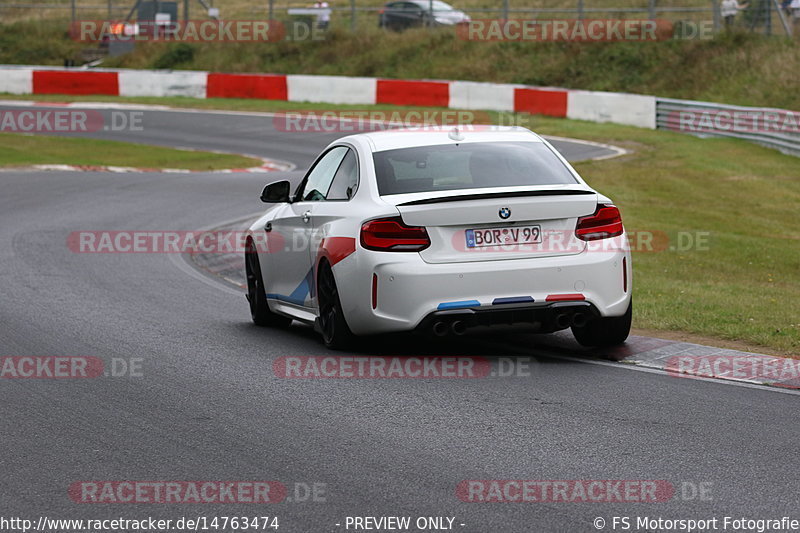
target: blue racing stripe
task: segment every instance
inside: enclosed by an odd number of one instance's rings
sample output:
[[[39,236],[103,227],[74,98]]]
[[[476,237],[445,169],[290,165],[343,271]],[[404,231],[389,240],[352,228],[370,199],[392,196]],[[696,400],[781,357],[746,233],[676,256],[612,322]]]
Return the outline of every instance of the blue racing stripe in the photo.
[[[305,298],[294,298],[290,296],[283,295],[275,293],[267,293],[266,296],[268,299],[272,299],[291,303],[301,305],[305,305]]]
[[[478,307],[481,305],[479,301],[475,300],[467,300],[463,301],[459,301],[449,302],[440,303],[437,308],[438,310],[455,309],[463,308]]]
[[[310,293],[313,286],[313,269],[311,269],[300,283],[289,296],[276,293],[268,293],[266,298],[287,302],[304,306],[306,298]]]
[[[289,300],[295,303],[304,304],[306,296],[310,295],[313,276],[313,269],[310,269],[309,271],[301,282],[289,296]]]
[[[534,302],[534,298],[530,296],[519,296],[517,297],[513,297],[495,298],[492,303],[494,305],[512,304],[519,303],[529,303]]]

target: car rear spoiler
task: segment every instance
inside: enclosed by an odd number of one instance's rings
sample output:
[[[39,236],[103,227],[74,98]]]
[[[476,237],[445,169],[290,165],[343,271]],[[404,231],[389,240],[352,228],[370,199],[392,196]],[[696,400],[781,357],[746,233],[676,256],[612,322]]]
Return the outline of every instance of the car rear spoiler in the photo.
[[[529,197],[536,196],[555,196],[584,195],[597,194],[593,191],[584,189],[550,190],[526,191],[492,192],[428,198],[410,201],[398,204],[396,207],[460,201],[465,201],[486,199],[501,198]]]

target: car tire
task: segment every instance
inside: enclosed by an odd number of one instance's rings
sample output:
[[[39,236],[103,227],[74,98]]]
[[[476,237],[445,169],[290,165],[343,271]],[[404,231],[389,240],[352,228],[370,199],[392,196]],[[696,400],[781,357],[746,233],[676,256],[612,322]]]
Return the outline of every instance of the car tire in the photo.
[[[582,346],[591,347],[608,347],[622,344],[626,340],[630,333],[632,318],[632,301],[628,307],[624,315],[617,317],[602,317],[596,318],[588,322],[585,326],[581,327],[572,326],[572,331],[575,338]]]
[[[334,350],[341,350],[349,348],[354,343],[355,337],[346,322],[339,297],[338,290],[331,266],[327,261],[322,261],[319,266],[317,280],[317,291],[319,307],[319,317],[317,321],[317,329],[321,334],[325,346]]]
[[[256,325],[264,327],[281,327],[288,326],[291,322],[290,318],[274,313],[269,309],[259,260],[255,245],[249,239],[246,245],[245,262],[245,267],[247,282],[247,298],[249,302],[252,320]]]

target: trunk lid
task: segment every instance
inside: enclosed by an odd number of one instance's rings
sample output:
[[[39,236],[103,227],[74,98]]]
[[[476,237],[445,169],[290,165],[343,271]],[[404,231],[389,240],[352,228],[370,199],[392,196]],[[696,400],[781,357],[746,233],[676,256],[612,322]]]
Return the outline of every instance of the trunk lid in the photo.
[[[575,238],[574,232],[578,217],[594,214],[598,201],[597,194],[590,189],[577,185],[556,185],[550,186],[496,189],[490,192],[475,189],[434,193],[416,193],[381,197],[396,206],[406,224],[426,227],[431,241],[431,246],[419,254],[428,263],[445,263],[499,260],[579,254],[587,247],[585,242]]]

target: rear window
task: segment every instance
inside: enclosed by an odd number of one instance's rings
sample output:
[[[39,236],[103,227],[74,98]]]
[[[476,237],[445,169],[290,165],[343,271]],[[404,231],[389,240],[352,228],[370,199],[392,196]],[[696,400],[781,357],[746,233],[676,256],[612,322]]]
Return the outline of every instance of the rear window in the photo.
[[[545,144],[536,142],[491,142],[487,143],[469,143],[426,146],[383,151],[373,154],[379,194],[384,195],[480,188],[565,184],[573,184],[578,182],[565,165]]]

